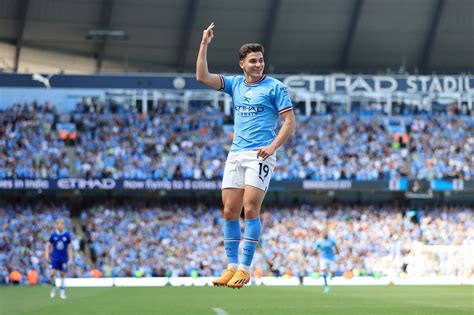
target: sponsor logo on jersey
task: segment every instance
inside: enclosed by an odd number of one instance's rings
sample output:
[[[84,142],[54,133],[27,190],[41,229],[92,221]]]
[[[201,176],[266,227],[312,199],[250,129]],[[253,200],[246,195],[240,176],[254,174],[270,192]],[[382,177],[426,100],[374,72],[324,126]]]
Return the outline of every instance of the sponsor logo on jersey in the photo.
[[[235,108],[236,111],[239,115],[244,117],[249,116],[257,116],[257,115],[265,110],[264,106],[254,105],[239,105],[235,106]]]

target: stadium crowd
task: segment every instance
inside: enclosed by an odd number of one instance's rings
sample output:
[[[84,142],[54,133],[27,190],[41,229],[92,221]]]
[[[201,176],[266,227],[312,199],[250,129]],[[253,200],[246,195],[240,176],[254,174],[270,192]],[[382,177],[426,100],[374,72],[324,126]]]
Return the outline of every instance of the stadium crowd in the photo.
[[[57,113],[56,108],[48,103],[40,104],[33,102],[32,104],[16,105],[6,110],[0,112],[0,178],[12,177],[23,178],[49,178],[53,179],[70,176],[70,172],[69,161],[63,149],[65,145],[64,141],[60,140],[59,135],[56,131],[56,126],[59,114]]]
[[[391,207],[339,206],[334,209],[318,207],[303,206],[296,208],[271,208],[264,212],[262,217],[264,232],[254,262],[256,273],[262,275],[288,275],[307,276],[318,270],[315,248],[315,242],[324,228],[328,227],[339,246],[340,252],[337,261],[337,272],[341,275],[344,271],[356,269],[371,274],[378,272],[382,274],[395,273],[413,255],[412,248],[414,241],[432,245],[440,244],[449,245],[474,244],[474,226],[470,220],[473,209],[465,207],[452,208],[446,207],[425,210],[420,223],[414,222],[411,216]],[[132,276],[136,275],[157,276],[192,276],[194,272],[204,276],[217,276],[225,264],[221,233],[221,215],[218,210],[201,206],[195,208],[174,206],[167,208],[148,208],[137,212],[131,209],[102,206],[82,213],[82,221],[85,228],[90,234],[91,245],[95,253],[97,267],[110,275]],[[158,264],[151,263],[158,260]]]
[[[422,119],[414,117],[409,119],[408,127],[410,136],[411,174],[414,178],[423,179],[453,178],[470,179],[474,179],[474,119],[449,116],[435,116],[428,119]]]
[[[223,165],[226,156],[223,126],[223,117],[220,113],[211,111],[198,113],[191,115],[178,111],[174,113],[151,114],[147,115],[135,114],[113,115],[109,113],[105,114],[89,114],[75,115],[75,121],[78,126],[79,133],[78,142],[76,149],[78,158],[75,167],[79,174],[86,177],[106,177],[136,179],[214,179],[222,177]]]
[[[328,228],[340,251],[336,261],[336,274],[341,275],[347,270],[364,275],[395,275],[403,271],[409,274],[416,273],[413,248],[415,244],[442,245],[474,245],[474,225],[472,221],[473,208],[465,206],[454,206],[429,207],[420,211],[417,217],[392,206],[355,206],[333,205],[328,207],[303,205],[289,208],[269,207],[262,214],[263,232],[253,263],[255,276],[312,276],[319,269],[316,256],[316,241],[324,229]],[[217,208],[203,206],[171,205],[161,207],[121,206],[101,204],[81,212],[80,221],[85,234],[83,241],[73,232],[73,246],[75,250],[74,267],[69,276],[90,277],[92,268],[98,268],[104,277],[119,276],[139,277],[162,276],[217,276],[225,266],[225,255],[222,244],[222,215]],[[8,281],[8,274],[14,269],[25,275],[31,269],[35,269],[40,276],[40,281],[47,281],[44,247],[54,226],[54,218],[65,217],[67,230],[72,231],[68,208],[64,206],[17,206],[7,205],[0,207],[2,228],[0,240],[0,273],[2,282]],[[82,241],[89,247],[93,264],[88,264],[80,245]],[[431,274],[441,275],[448,270],[430,270]]]
[[[105,177],[133,179],[217,179],[222,177],[225,159],[229,148],[231,135],[224,123],[225,118],[222,112],[206,107],[197,112],[185,112],[178,106],[171,102],[146,115],[114,107],[105,107],[92,111],[82,105],[67,117],[77,130],[77,139],[71,144],[75,151],[75,159],[71,160],[65,152],[65,142],[58,137],[57,123],[59,115],[53,106],[46,104],[17,105],[0,113],[0,178],[14,177],[21,178],[56,178],[76,176],[87,177]],[[299,118],[299,123],[294,135],[284,149],[277,152],[278,160],[273,180],[299,180],[303,179],[324,180],[350,179],[355,180],[395,179],[406,176],[421,179],[450,178],[472,179],[474,175],[474,120],[471,116],[436,115],[409,116],[401,118],[405,124],[403,136],[389,131],[386,118],[380,115],[334,114]]]

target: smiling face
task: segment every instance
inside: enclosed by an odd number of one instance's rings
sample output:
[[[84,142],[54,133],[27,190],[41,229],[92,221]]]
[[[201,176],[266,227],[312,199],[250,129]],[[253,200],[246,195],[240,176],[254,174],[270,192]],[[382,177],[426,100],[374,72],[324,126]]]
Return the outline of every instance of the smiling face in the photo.
[[[239,50],[239,56],[240,60],[239,64],[244,73],[247,82],[256,81],[262,77],[265,65],[263,54],[264,54],[264,50],[263,46],[257,43],[249,43],[243,45]]]
[[[254,78],[258,78],[262,76],[263,74],[264,69],[265,65],[263,54],[262,52],[249,52],[243,60],[240,60],[240,65],[245,74]]]

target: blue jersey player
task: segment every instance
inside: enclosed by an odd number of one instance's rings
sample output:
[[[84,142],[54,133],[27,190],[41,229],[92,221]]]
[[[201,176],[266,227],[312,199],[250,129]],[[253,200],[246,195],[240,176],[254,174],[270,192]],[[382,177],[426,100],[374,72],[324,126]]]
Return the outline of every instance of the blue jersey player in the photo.
[[[328,277],[328,273],[334,272],[336,271],[335,262],[335,255],[340,253],[335,241],[329,234],[327,230],[325,230],[322,235],[322,238],[318,239],[316,244],[316,248],[318,255],[318,265],[320,270],[323,274],[324,282],[324,293],[329,293]]]
[[[66,299],[65,290],[65,278],[67,271],[68,263],[71,267],[73,263],[73,253],[70,234],[65,232],[64,221],[63,219],[57,219],[55,222],[56,230],[50,237],[45,250],[45,257],[48,264],[50,264],[50,275],[51,283],[53,287],[49,297],[54,298],[56,294],[56,284],[55,286],[56,271],[59,271],[61,278],[61,286],[60,295],[61,299]]]
[[[225,166],[222,184],[222,197],[224,208],[224,243],[228,264],[221,277],[213,281],[214,285],[240,288],[250,281],[250,267],[261,232],[260,209],[276,163],[276,150],[288,140],[293,132],[296,123],[292,103],[288,95],[287,87],[279,81],[264,74],[264,47],[259,44],[244,44],[239,51],[239,65],[244,75],[226,76],[209,73],[207,61],[207,48],[214,36],[214,22],[209,27],[204,29],[196,64],[196,79],[211,88],[223,91],[232,96],[234,119],[234,138]],[[239,261],[239,245],[242,237],[239,218],[244,207],[245,227],[243,241],[243,258]],[[276,133],[277,124],[280,118],[284,121],[280,130]]]

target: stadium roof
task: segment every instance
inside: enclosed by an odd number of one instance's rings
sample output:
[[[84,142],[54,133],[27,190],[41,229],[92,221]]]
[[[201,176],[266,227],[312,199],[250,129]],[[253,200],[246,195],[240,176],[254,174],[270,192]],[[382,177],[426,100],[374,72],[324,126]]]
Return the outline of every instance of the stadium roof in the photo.
[[[210,71],[239,72],[237,49],[245,42],[262,42],[266,49],[267,73],[320,73],[338,71],[353,72],[416,71],[430,73],[474,72],[474,1],[470,0],[243,0],[235,1],[207,0],[0,0],[0,41],[15,46],[15,56],[12,68],[17,68],[21,50],[26,47],[90,58],[94,58],[97,72],[101,69],[103,62],[110,61],[134,65],[143,71],[156,72],[194,72],[194,65],[202,30],[212,21],[216,23],[215,36],[209,52]],[[85,38],[90,30],[121,30],[129,36],[126,40],[103,39],[93,40]]]

